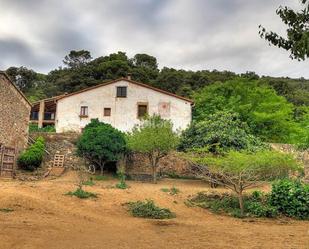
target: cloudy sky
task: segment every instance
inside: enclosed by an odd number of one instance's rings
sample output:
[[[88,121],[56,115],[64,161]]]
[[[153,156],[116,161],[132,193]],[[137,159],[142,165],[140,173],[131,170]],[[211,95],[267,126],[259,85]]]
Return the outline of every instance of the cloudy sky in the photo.
[[[164,66],[194,70],[205,69],[231,70],[237,72],[254,71],[261,75],[301,77],[309,78],[308,62],[300,62],[291,60],[288,53],[277,48],[268,46],[267,42],[258,37],[258,24],[285,34],[283,25],[274,11],[281,5],[300,7],[298,0],[64,0],[0,0],[0,70],[12,66],[25,66],[44,73],[61,65],[63,57],[71,50],[85,49],[91,51],[92,56],[96,57],[119,51],[125,51],[130,56],[139,53],[146,53],[157,57],[160,67]]]

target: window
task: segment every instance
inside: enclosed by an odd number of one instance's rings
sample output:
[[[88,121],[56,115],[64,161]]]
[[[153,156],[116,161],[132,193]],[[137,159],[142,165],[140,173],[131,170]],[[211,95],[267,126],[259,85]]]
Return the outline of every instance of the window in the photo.
[[[117,95],[115,96],[120,97],[127,97],[127,87],[125,86],[121,86],[117,87]]]
[[[146,104],[138,104],[138,118],[142,118],[146,116],[148,113],[148,105]]]
[[[81,106],[80,112],[80,116],[83,117],[87,117],[88,115],[88,106]]]
[[[104,116],[111,116],[111,108],[104,108]]]

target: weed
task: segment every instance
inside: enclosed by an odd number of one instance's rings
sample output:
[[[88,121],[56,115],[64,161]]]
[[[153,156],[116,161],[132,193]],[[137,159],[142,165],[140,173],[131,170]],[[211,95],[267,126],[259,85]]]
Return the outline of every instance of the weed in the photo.
[[[69,191],[71,192],[66,193],[66,195],[73,196],[75,196],[81,199],[93,198],[97,198],[97,194],[90,192],[84,191],[84,190],[80,188],[76,188],[78,189],[73,192]]]
[[[82,183],[84,184],[82,185],[89,186],[94,186],[95,184],[95,182],[91,179]]]
[[[103,181],[108,180],[108,177],[103,175],[95,175],[92,179],[96,181]]]
[[[176,217],[175,213],[171,212],[169,209],[165,208],[161,208],[155,205],[154,201],[152,200],[144,200],[146,201],[141,201],[131,202],[127,203],[128,206],[131,213],[134,217],[138,217],[156,219],[169,219],[174,218]]]
[[[171,195],[176,195],[181,192],[180,191],[178,188],[177,188],[173,186],[172,188],[161,188],[161,191],[167,193],[169,193]]]
[[[4,212],[7,213],[15,211],[14,210],[10,208],[0,208],[0,212]]]

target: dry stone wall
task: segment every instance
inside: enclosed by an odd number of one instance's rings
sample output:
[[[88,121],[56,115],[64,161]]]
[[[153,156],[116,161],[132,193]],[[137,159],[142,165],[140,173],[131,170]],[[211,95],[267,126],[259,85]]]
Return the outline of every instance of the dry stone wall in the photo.
[[[6,146],[10,146],[16,148],[18,152],[22,150],[26,147],[28,139],[28,128],[30,113],[30,105],[23,97],[19,92],[12,84],[5,75],[0,72],[0,142]]]
[[[36,132],[29,135],[35,139],[41,135],[45,140],[46,145],[46,149],[49,153],[48,155],[46,152],[43,163],[43,167],[51,167],[53,163],[53,159],[55,154],[61,154],[65,155],[64,166],[68,168],[74,167],[74,165],[85,163],[81,158],[76,155],[76,142],[80,134],[74,133],[52,133]]]

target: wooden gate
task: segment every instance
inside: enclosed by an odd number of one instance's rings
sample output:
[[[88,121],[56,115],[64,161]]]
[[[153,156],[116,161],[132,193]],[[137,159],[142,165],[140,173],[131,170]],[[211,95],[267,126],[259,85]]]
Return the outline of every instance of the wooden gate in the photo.
[[[15,162],[16,152],[15,148],[7,147],[0,145],[0,176],[3,177],[13,177],[15,166]]]

